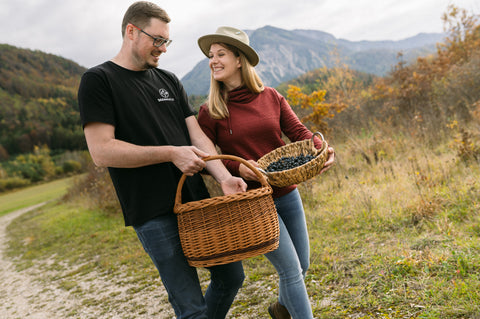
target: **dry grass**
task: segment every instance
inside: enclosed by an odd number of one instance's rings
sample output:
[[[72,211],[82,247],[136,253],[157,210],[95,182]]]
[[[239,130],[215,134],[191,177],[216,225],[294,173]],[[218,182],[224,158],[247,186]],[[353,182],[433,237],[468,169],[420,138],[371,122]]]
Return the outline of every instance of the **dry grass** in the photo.
[[[462,160],[457,152],[446,144],[427,147],[402,136],[379,135],[353,138],[345,143],[335,143],[338,156],[337,165],[325,174],[299,185],[305,205],[311,240],[311,267],[307,277],[307,284],[316,318],[477,318],[480,311],[480,216],[480,168],[478,162]],[[40,214],[27,215],[9,228],[12,239],[11,256],[23,256],[16,261],[20,268],[27,269],[41,260],[55,260],[44,266],[47,275],[81,262],[83,266],[78,270],[57,279],[58,285],[74,298],[82,300],[78,309],[71,309],[72,317],[82,308],[88,308],[100,318],[107,318],[108,310],[121,305],[127,314],[118,318],[148,317],[147,308],[156,307],[153,303],[167,303],[166,299],[153,297],[160,294],[158,276],[131,230],[123,227],[120,214],[112,214],[93,209],[88,210],[78,206],[81,201],[76,204],[51,206]],[[231,310],[231,318],[268,318],[266,308],[277,296],[277,276],[273,268],[263,256],[244,261],[247,279]],[[116,294],[109,292],[109,296],[95,301],[95,287],[106,287],[98,284],[86,290],[80,281],[91,279],[91,273],[99,274],[98,278],[112,285],[128,285],[132,289]],[[208,273],[199,269],[204,287],[208,284]],[[120,274],[128,274],[119,281],[112,280]],[[25,242],[26,234],[33,238]]]

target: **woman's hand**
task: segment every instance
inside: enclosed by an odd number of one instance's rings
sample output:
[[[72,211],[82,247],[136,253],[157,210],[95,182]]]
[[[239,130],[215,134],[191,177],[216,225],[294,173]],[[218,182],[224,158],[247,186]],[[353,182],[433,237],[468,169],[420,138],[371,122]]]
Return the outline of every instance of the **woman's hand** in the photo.
[[[329,156],[327,160],[324,165],[323,169],[319,172],[322,173],[326,171],[331,168],[334,164],[335,158],[335,152],[333,148],[334,147],[328,147],[328,150]]]
[[[231,176],[229,179],[220,183],[222,190],[225,196],[226,195],[233,194],[241,192],[245,192],[247,188],[247,186],[243,179],[242,179],[238,177]]]
[[[246,180],[255,181],[259,181],[258,176],[250,169],[245,165],[241,163],[239,167],[239,172],[241,177]],[[252,160],[248,160],[249,163],[253,165],[252,166],[256,167],[260,167],[259,166],[257,162]]]

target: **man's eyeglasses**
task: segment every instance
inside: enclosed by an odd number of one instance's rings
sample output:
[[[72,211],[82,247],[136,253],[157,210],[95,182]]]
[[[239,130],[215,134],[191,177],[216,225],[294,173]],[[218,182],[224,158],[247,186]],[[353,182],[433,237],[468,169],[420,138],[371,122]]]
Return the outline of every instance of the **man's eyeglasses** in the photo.
[[[141,32],[145,34],[153,39],[153,45],[156,47],[160,47],[165,44],[166,48],[167,47],[171,44],[172,40],[170,39],[166,39],[162,37],[154,37],[138,27],[131,23],[130,24]]]

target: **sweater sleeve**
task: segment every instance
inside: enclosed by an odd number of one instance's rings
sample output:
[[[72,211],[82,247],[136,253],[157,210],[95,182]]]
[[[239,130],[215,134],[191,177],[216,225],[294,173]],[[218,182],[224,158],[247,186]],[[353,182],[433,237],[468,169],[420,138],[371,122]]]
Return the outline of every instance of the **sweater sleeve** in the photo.
[[[203,131],[212,142],[216,145],[216,139],[215,124],[213,120],[210,116],[205,104],[200,107],[198,115],[198,122]]]
[[[217,137],[216,122],[210,117],[209,112],[205,104],[200,107],[198,118],[198,122],[200,126],[209,139],[212,141],[215,146],[217,146]],[[240,162],[231,160],[222,160],[223,163],[232,175],[236,176],[240,176],[239,171]]]
[[[279,100],[281,111],[280,123],[282,131],[289,139],[292,142],[294,142],[312,138],[313,134],[300,120],[286,100],[281,94],[277,92]],[[314,141],[315,146],[317,149],[321,148],[322,144],[321,140],[315,136]]]

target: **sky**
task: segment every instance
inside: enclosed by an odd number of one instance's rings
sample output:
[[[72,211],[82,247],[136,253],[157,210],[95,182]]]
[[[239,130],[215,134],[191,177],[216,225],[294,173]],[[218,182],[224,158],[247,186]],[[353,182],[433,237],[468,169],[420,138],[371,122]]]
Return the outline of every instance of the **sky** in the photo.
[[[475,14],[480,14],[480,1],[476,0],[292,0],[157,0],[153,1],[166,10],[172,20],[170,24],[170,37],[173,41],[166,54],[161,56],[159,67],[172,71],[181,78],[192,69],[204,57],[197,45],[197,39],[206,34],[214,33],[217,27],[226,25],[246,30],[254,30],[268,25],[288,30],[301,29],[315,30],[327,32],[338,38],[354,41],[369,40],[400,40],[422,33],[438,33],[443,32],[442,14],[446,12],[448,5],[454,5]],[[122,46],[121,24],[125,11],[135,0],[0,0],[0,25],[2,29],[0,36],[0,43],[12,45],[21,48],[41,51],[61,56],[88,68],[101,63],[114,57]]]

